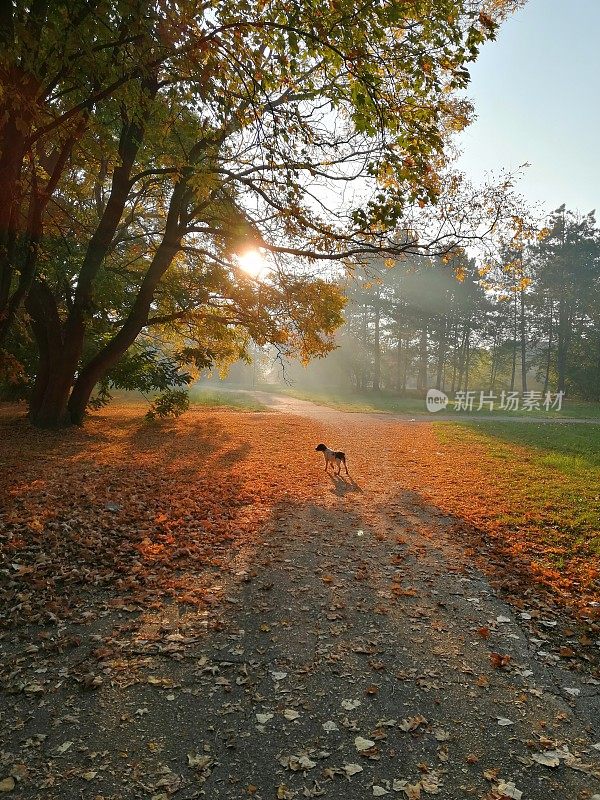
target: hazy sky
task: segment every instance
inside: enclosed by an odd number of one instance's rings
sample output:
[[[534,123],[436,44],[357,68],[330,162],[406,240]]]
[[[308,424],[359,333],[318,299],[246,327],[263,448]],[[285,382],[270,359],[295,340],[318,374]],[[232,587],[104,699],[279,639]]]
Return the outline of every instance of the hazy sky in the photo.
[[[600,0],[530,0],[524,7],[504,23],[495,41],[485,45],[478,60],[471,68],[472,80],[468,96],[474,101],[477,119],[460,137],[459,143],[464,152],[460,165],[474,178],[505,168],[512,169],[524,162],[530,163],[519,189],[529,201],[541,202],[549,211],[565,202],[567,207],[586,212],[596,208],[600,217]]]

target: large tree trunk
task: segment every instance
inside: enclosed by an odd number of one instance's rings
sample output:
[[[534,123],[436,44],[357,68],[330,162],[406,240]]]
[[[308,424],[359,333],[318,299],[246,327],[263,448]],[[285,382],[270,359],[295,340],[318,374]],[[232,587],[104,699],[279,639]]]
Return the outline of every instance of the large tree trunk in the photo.
[[[17,130],[12,116],[13,112],[4,103],[0,105],[0,114],[10,114],[1,130],[0,153],[0,318],[0,328],[6,328],[9,301],[14,272],[14,246],[19,225],[18,216],[18,188],[24,154],[24,136]]]
[[[36,379],[29,403],[29,415],[32,422],[39,427],[59,427],[71,423],[68,408],[69,396],[78,365],[78,359],[73,356],[74,348],[65,344],[63,328],[54,297],[46,284],[42,281],[36,281],[29,294],[27,301],[27,309],[31,318],[31,327],[38,345],[39,357]]]
[[[37,163],[32,163],[29,211],[24,231],[17,230],[16,217],[18,213],[16,196],[13,203],[13,211],[7,233],[2,227],[6,208],[0,209],[0,248],[0,260],[0,347],[4,344],[15,319],[33,284],[36,275],[38,252],[43,233],[43,217],[47,204],[55,191],[77,139],[83,131],[87,123],[87,116],[82,114],[64,141],[46,160],[45,167],[49,173],[49,178],[45,185],[39,186],[37,175]],[[19,270],[16,285],[11,292],[12,281],[17,272],[16,254],[18,238],[21,250],[26,253]],[[19,194],[15,187],[14,194]]]
[[[72,423],[80,424],[83,419],[86,406],[96,381],[92,384],[89,393],[79,392],[73,414],[71,391],[80,366],[92,302],[93,283],[110,247],[122,216],[129,193],[131,172],[143,138],[144,121],[130,120],[124,117],[119,144],[120,164],[114,168],[109,197],[94,233],[90,239],[77,281],[73,302],[64,325],[58,321],[59,333],[52,336],[53,344],[48,350],[47,363],[40,360],[39,379],[34,391],[35,404],[30,404],[30,419],[38,427],[57,427]],[[31,305],[34,335],[38,341],[48,335],[48,315],[58,318],[56,302],[44,282],[38,282]],[[150,98],[156,93],[156,81],[151,79],[143,84]],[[177,221],[178,209],[174,219],[170,208],[166,230]],[[179,186],[173,196],[180,199],[182,190]],[[156,255],[153,264],[164,246],[164,240]],[[120,351],[121,356],[133,339]],[[84,370],[77,377],[78,383]]]
[[[178,186],[175,190],[167,222],[165,236],[155,255],[143,281],[128,318],[113,339],[83,367],[76,380],[68,403],[69,418],[75,424],[82,424],[87,406],[95,386],[133,343],[143,328],[147,326],[149,313],[156,289],[162,277],[171,264],[180,246],[184,228],[179,226],[179,204],[183,202],[182,194],[183,186]]]

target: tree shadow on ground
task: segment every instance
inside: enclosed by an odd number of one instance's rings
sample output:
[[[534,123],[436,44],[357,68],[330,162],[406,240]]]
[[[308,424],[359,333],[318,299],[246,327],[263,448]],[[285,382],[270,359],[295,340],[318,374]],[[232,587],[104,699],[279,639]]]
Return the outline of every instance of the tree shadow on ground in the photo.
[[[255,535],[270,510],[257,501],[251,486],[252,475],[239,468],[252,446],[227,430],[218,419],[210,419],[210,426],[194,424],[193,418],[175,426],[148,426],[132,414],[114,414],[108,419],[96,418],[85,431],[42,432],[13,419],[4,427],[0,548],[15,566],[7,584],[0,588],[0,601],[7,614],[4,623],[43,623],[59,618],[76,618],[90,607],[148,606],[162,596],[184,598],[186,602],[200,602],[207,587],[196,578],[208,564],[217,569],[230,548]]]
[[[454,553],[453,559],[458,569],[475,564],[486,576],[492,586],[503,594],[505,600],[518,608],[530,610],[540,608],[553,608],[556,613],[560,610],[585,622],[598,620],[598,609],[589,606],[585,614],[573,606],[572,598],[562,593],[559,586],[554,584],[549,572],[542,581],[533,553],[529,557],[520,550],[516,551],[510,537],[510,531],[499,528],[493,531],[486,530],[457,515],[448,514],[418,492],[409,490],[401,490],[379,508],[393,520],[414,526],[430,549]],[[581,587],[589,593],[593,591],[593,587]]]

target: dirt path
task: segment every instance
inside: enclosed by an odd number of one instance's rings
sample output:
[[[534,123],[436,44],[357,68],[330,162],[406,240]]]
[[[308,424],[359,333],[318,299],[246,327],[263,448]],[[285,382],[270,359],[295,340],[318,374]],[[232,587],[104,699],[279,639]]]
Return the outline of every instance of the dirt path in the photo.
[[[415,446],[415,428],[355,414],[341,414],[286,399],[285,413],[238,414],[234,433],[226,415],[205,415],[161,444],[155,468],[168,463],[178,471],[185,453],[194,454],[198,473],[186,473],[194,495],[208,470],[214,486],[231,486],[237,496],[255,481],[275,500],[257,536],[237,540],[217,559],[193,570],[185,559],[175,565],[182,581],[202,584],[205,601],[197,608],[175,594],[156,594],[143,610],[132,594],[131,607],[106,600],[114,585],[87,594],[75,620],[57,619],[43,627],[17,623],[1,636],[0,785],[8,797],[107,800],[142,798],[161,800],[321,797],[358,800],[379,796],[446,799],[598,800],[600,793],[600,683],[588,675],[562,669],[548,642],[556,620],[506,606],[474,567],[463,544],[452,537],[452,522],[408,488],[397,460],[377,457],[390,438],[405,436],[404,469]],[[354,442],[350,479],[327,478],[312,453],[313,439],[335,444]],[[143,467],[122,449],[117,450],[101,423],[87,435],[85,457],[98,464],[105,447],[132,473]],[[25,507],[35,492],[57,493],[64,477],[43,478],[44,468],[34,466],[23,478]],[[119,495],[114,471],[106,476],[115,505],[105,542],[116,534],[132,494]],[[197,514],[191,506],[169,535],[197,525]],[[204,425],[212,436],[200,455],[193,426]],[[222,430],[230,433],[224,449],[213,453],[210,447]],[[163,490],[154,485],[151,469],[143,478],[152,488],[148,509]],[[250,514],[264,502],[258,491],[247,505]],[[80,466],[83,454],[75,447],[72,462]],[[156,443],[144,441],[144,453],[157,450]],[[23,571],[24,555],[11,555]],[[73,589],[83,596],[89,588],[83,583]],[[7,566],[0,580],[14,576]],[[124,569],[120,582],[133,574]]]
[[[447,413],[440,412],[428,413],[423,406],[423,412],[415,414],[384,412],[346,412],[287,395],[278,395],[260,391],[248,391],[247,393],[270,409],[285,413],[295,414],[306,417],[324,419],[331,418],[341,422],[347,414],[358,415],[364,423],[379,421],[397,420],[407,422],[429,424],[433,421],[449,421],[479,423],[499,422],[547,424],[577,424],[600,425],[600,418],[578,418],[556,417],[552,415],[542,416],[526,416],[514,414],[498,415]]]

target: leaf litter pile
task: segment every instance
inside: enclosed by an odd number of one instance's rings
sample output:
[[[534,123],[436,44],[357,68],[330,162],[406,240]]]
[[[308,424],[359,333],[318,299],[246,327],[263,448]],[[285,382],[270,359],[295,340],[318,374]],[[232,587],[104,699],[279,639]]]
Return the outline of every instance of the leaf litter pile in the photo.
[[[526,569],[513,578],[509,559],[505,566],[509,607],[492,589],[480,569],[501,585],[501,554],[474,517],[450,507],[460,489],[440,466],[451,456],[428,425],[395,424],[342,414],[310,419],[277,413],[192,412],[173,425],[154,426],[141,422],[139,409],[127,406],[91,419],[84,430],[38,433],[8,411],[2,419],[2,493],[0,559],[0,793],[22,797],[113,799],[365,797],[427,798],[600,798],[600,685],[594,659],[600,636],[594,616],[572,622],[526,579]],[[320,441],[347,449],[351,479],[327,478],[314,445]]]

